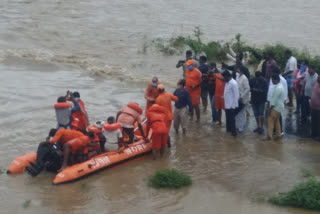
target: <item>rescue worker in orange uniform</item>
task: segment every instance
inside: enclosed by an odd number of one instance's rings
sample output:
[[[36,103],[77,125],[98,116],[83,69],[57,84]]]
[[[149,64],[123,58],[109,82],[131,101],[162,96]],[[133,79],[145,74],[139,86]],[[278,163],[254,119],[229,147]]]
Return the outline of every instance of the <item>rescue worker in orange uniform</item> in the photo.
[[[129,144],[133,143],[134,137],[134,125],[137,121],[138,127],[143,137],[147,142],[148,140],[144,133],[142,125],[142,118],[141,116],[143,112],[142,108],[136,103],[130,102],[128,104],[119,111],[116,118],[116,122],[119,123],[122,127],[124,136],[126,136],[129,138],[127,142],[125,142]]]
[[[147,114],[147,127],[150,127],[148,137],[150,139],[152,139],[152,148],[153,158],[156,159],[158,153],[160,153],[161,158],[162,157],[166,148],[169,131],[167,127],[167,119],[168,121],[167,109],[163,107],[156,104],[154,104],[149,108],[149,112]]]
[[[86,135],[70,140],[66,143],[63,144],[63,162],[61,168],[57,171],[61,171],[67,167],[70,156],[71,156],[71,159],[74,159],[76,155],[85,151],[85,150],[88,151],[87,147],[95,147],[96,145],[96,143],[94,141],[94,136],[95,136],[93,132],[89,132],[88,135]],[[96,155],[96,152],[92,152],[91,154],[88,154],[88,158],[90,158],[94,155]]]
[[[172,105],[172,101],[177,102],[179,98],[170,93],[166,92],[163,84],[159,84],[158,87],[159,96],[158,96],[156,100],[156,104],[165,108],[167,113],[168,119],[166,120],[166,124],[168,131],[169,133],[170,131],[170,130],[173,118]],[[170,138],[168,135],[168,146],[171,147]]]
[[[197,121],[200,121],[200,109],[199,107],[200,103],[201,91],[202,75],[200,71],[194,66],[194,61],[191,59],[186,62],[187,67],[186,76],[186,88],[188,91],[191,97],[192,103],[196,113]],[[191,114],[191,120],[193,120],[193,111]]]
[[[49,141],[51,144],[58,143],[64,144],[69,141],[76,138],[84,136],[84,134],[82,132],[74,130],[66,129],[60,129],[54,133],[55,132],[51,131],[49,132],[54,135],[53,139]],[[51,137],[50,135],[49,137]]]
[[[152,81],[148,86],[145,93],[145,99],[147,100],[146,107],[145,115],[147,115],[148,111],[149,108],[154,104],[156,99],[159,94],[157,89],[158,83],[158,78],[153,76]]]
[[[72,97],[76,103],[77,101],[79,105],[79,110],[72,113],[72,120],[71,124],[72,128],[77,129],[75,130],[85,131],[88,125],[89,125],[89,121],[87,112],[85,108],[84,102],[80,99],[80,93],[78,92],[74,92],[72,93],[68,91],[66,96],[69,101]]]

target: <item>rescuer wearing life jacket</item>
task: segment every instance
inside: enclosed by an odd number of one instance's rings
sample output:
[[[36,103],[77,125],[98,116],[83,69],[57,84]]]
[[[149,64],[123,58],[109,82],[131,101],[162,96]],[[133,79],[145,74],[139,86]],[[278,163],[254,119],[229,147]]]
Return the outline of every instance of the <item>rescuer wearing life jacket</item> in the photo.
[[[186,88],[188,91],[190,95],[192,101],[193,107],[196,113],[197,121],[198,123],[200,120],[200,110],[199,106],[200,104],[201,90],[202,76],[201,72],[197,69],[195,65],[194,60],[191,59],[186,62],[187,67],[185,79],[186,79]],[[192,117],[189,119],[193,120],[193,111],[190,116]]]
[[[114,151],[118,151],[118,149],[122,146],[124,146],[124,144],[122,132],[122,128],[120,124],[115,122],[115,118],[112,116],[111,116],[107,118],[107,124],[106,122],[103,126],[104,130],[103,134],[105,135],[106,139],[106,143],[105,145],[106,151],[110,152]]]
[[[169,131],[167,127],[167,120],[169,119],[167,114],[167,110],[163,107],[156,104],[153,104],[149,109],[147,116],[147,127],[150,127],[149,131],[148,138],[153,140],[152,141],[152,148],[153,158],[156,159],[158,153],[160,152],[160,156],[162,157],[166,148]]]
[[[57,143],[64,144],[69,141],[76,138],[84,136],[84,134],[82,132],[74,130],[66,129],[60,129],[55,132],[55,133],[52,131],[50,131],[49,137],[53,137],[49,142],[52,144]]]
[[[70,96],[71,94],[74,100],[75,101],[79,103],[80,108],[79,110],[72,113],[72,121],[71,123],[72,127],[76,129],[76,130],[85,131],[88,125],[89,125],[89,121],[87,111],[86,111],[84,102],[80,99],[80,93],[78,92],[69,93],[71,92],[67,93],[67,99],[71,98],[71,96]]]
[[[70,96],[69,100],[73,102],[74,106],[73,108],[71,105],[72,104],[67,103],[67,98],[62,96],[57,99],[57,103],[54,106],[56,114],[57,124],[57,129],[62,128],[71,128],[71,117],[72,113],[79,111],[80,111],[80,107],[79,103],[75,100],[74,101],[73,96]]]
[[[158,78],[153,76],[152,81],[148,86],[145,93],[145,96],[144,96],[147,101],[146,105],[145,116],[148,112],[148,109],[154,104],[156,99],[159,94],[157,89],[158,83],[159,85]]]
[[[89,132],[88,134],[74,139],[68,141],[67,143],[63,144],[63,162],[61,168],[57,171],[61,171],[67,167],[69,159],[70,158],[73,165],[76,155],[83,153],[87,153],[89,151],[85,149],[88,147],[95,147],[96,145],[96,143],[94,141],[94,136],[95,136],[93,132]],[[92,156],[96,155],[96,152],[89,152],[88,154],[88,158],[89,160]],[[71,155],[71,159],[70,157]]]
[[[104,122],[102,121],[98,121],[94,124],[92,124],[87,127],[88,132],[93,132],[95,135],[94,140],[97,146],[88,148],[89,150],[89,152],[94,151],[95,151],[99,154],[100,153],[105,152],[104,147],[105,141],[106,143],[106,138],[103,134],[103,128]]]
[[[137,121],[138,127],[145,141],[148,141],[144,133],[143,128],[141,124],[142,122],[142,118],[141,116],[143,112],[142,108],[136,103],[132,102],[130,102],[118,112],[116,121],[121,125],[123,130],[123,134],[129,138],[128,142],[125,142],[129,144],[133,143],[134,137],[134,125]]]
[[[166,124],[168,131],[169,133],[170,131],[170,130],[173,118],[172,105],[172,101],[177,102],[179,98],[170,93],[166,92],[163,84],[159,84],[158,87],[159,96],[156,99],[156,104],[165,108],[168,116],[168,119],[166,120]],[[170,142],[170,138],[168,135],[168,144],[169,148],[171,146]]]

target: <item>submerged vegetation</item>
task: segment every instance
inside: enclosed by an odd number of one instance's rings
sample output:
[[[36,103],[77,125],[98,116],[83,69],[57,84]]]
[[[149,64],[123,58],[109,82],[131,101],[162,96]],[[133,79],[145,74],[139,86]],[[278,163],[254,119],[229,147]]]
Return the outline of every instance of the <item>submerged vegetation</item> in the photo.
[[[27,199],[29,200],[25,200],[25,202],[23,204],[23,208],[28,208],[29,207],[31,203],[31,199]]]
[[[157,171],[156,174],[149,179],[149,185],[155,188],[164,188],[177,189],[182,187],[191,185],[192,181],[190,177],[184,173],[174,169],[167,169],[165,170]]]
[[[265,52],[271,51],[274,55],[275,59],[282,70],[285,66],[287,60],[284,53],[288,49],[292,51],[294,56],[299,60],[308,60],[310,64],[314,65],[320,71],[320,56],[316,56],[312,57],[308,51],[309,50],[300,50],[293,48],[288,47],[283,44],[279,43],[275,44],[267,44],[262,47],[251,46],[242,40],[241,34],[237,34],[234,39],[228,42],[216,41],[203,42],[201,37],[203,33],[199,27],[195,27],[194,35],[190,36],[177,36],[165,41],[165,40],[158,39],[151,42],[156,46],[159,51],[166,55],[170,55],[181,54],[187,49],[191,49],[195,54],[197,56],[204,54],[206,55],[209,61],[221,62],[226,59],[226,53],[228,53],[228,46],[232,48],[236,52],[249,52],[254,51],[260,55],[261,55]],[[250,58],[247,63],[254,65],[260,62],[251,54]]]
[[[270,202],[277,205],[284,206],[289,206],[307,209],[316,210],[320,210],[320,181],[314,177],[312,177],[307,180],[303,182],[296,185],[291,191],[284,193],[280,193],[277,195],[270,198],[269,197],[269,202]]]

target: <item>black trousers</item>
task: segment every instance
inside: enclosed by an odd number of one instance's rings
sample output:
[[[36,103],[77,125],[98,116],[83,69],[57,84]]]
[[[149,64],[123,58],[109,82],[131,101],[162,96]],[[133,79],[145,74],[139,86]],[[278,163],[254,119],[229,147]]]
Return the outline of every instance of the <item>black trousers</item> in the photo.
[[[320,136],[320,110],[318,110],[312,109],[311,112],[311,123],[312,137],[315,138],[319,138]]]
[[[226,117],[226,126],[227,132],[231,132],[233,136],[234,135],[235,137],[236,133],[235,116],[236,116],[235,109],[225,109]]]

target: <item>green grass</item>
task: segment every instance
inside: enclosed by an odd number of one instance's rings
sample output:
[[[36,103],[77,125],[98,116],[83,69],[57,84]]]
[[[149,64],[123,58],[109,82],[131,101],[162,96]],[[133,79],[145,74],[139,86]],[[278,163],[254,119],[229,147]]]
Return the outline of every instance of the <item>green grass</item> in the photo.
[[[203,34],[200,27],[196,26],[194,31],[194,35],[190,36],[180,36],[174,37],[166,41],[158,39],[153,41],[158,50],[162,53],[169,56],[172,55],[181,54],[187,49],[191,49],[195,54],[197,56],[204,54],[208,57],[208,61],[212,61],[221,62],[227,59],[225,53],[228,52],[227,44],[236,52],[243,52],[253,50],[262,55],[264,52],[271,51],[274,55],[277,63],[282,70],[285,67],[287,60],[285,56],[285,51],[289,49],[298,60],[308,60],[310,64],[315,66],[318,71],[320,71],[320,56],[311,56],[307,49],[300,50],[293,48],[287,46],[281,43],[273,44],[266,44],[261,47],[255,47],[257,46],[247,44],[242,38],[241,34],[235,35],[235,38],[228,42],[214,41],[203,42],[201,38]],[[260,62],[252,56],[249,60],[249,64],[256,65]]]
[[[182,187],[191,185],[192,183],[190,176],[186,175],[186,174],[175,169],[167,169],[165,170],[157,171],[155,175],[149,178],[149,185],[155,188],[162,188],[177,189]]]
[[[277,205],[284,206],[289,206],[307,209],[314,210],[320,210],[320,181],[314,177],[312,177],[307,180],[303,182],[296,185],[291,191],[284,193],[279,193],[279,194],[268,199],[269,202]]]

